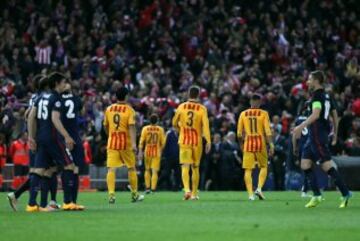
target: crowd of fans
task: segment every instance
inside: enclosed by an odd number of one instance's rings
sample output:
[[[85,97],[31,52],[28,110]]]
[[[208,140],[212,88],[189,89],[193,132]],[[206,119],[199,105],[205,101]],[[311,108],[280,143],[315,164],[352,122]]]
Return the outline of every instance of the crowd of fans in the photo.
[[[249,96],[255,92],[263,94],[263,108],[270,112],[276,145],[276,156],[272,161],[273,171],[282,177],[275,183],[278,189],[284,189],[285,164],[288,157],[287,149],[288,139],[294,119],[309,96],[306,86],[306,79],[310,71],[317,69],[323,70],[327,76],[326,89],[337,102],[340,118],[339,144],[333,150],[335,154],[360,155],[360,67],[358,63],[360,55],[360,16],[357,0],[288,1],[284,0],[269,1],[197,0],[162,0],[146,1],[120,0],[116,1],[96,0],[32,0],[26,1],[10,0],[0,2],[0,45],[1,115],[0,131],[8,145],[25,130],[24,113],[33,90],[32,79],[39,72],[48,73],[56,70],[65,73],[71,80],[75,92],[81,96],[86,114],[79,121],[86,139],[90,142],[93,152],[93,164],[103,165],[106,158],[105,137],[102,131],[103,110],[114,101],[114,90],[123,85],[131,90],[130,102],[137,112],[139,128],[144,124],[151,113],[159,114],[163,126],[168,130],[176,104],[184,100],[189,86],[195,83],[201,87],[201,100],[208,109],[214,142],[213,150],[204,163],[202,185],[226,189],[237,186],[236,181],[241,173],[241,154],[236,141],[236,124],[239,113],[248,107]]]

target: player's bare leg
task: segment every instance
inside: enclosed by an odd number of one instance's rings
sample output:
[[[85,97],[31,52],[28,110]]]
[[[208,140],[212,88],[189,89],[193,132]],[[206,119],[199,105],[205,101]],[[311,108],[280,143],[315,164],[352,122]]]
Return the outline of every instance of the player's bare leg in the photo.
[[[190,164],[182,164],[181,168],[182,170],[182,180],[184,188],[184,196],[183,200],[189,200],[191,198],[190,181],[190,177],[189,173],[190,169]]]
[[[106,179],[107,183],[109,199],[109,204],[114,204],[115,202],[115,191],[116,173],[116,168],[112,167],[109,167],[108,170]]]

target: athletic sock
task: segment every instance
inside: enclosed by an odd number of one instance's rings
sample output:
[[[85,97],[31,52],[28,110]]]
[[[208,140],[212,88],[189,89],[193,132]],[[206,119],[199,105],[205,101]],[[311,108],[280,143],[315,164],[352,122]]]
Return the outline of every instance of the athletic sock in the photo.
[[[51,179],[47,177],[42,177],[41,182],[41,200],[40,205],[43,209],[44,208],[47,206],[48,202],[48,196],[50,185],[50,181]]]
[[[55,172],[52,177],[50,179],[50,192],[51,200],[56,202],[57,191],[58,183],[57,175]]]
[[[309,181],[307,175],[304,175],[304,179],[303,183],[302,192],[308,192],[309,188]],[[316,178],[316,175],[315,176]]]
[[[27,179],[18,189],[14,191],[14,194],[16,199],[20,198],[21,195],[25,192],[30,189],[30,182],[31,174]]]
[[[181,170],[182,168],[182,179],[185,193],[186,192],[190,192],[190,182],[189,184],[190,179],[189,170],[190,172],[190,167],[186,165],[182,165]]]
[[[115,192],[115,188],[116,176],[115,171],[111,171],[109,170],[107,174],[106,180],[107,180],[108,193],[110,194],[114,194]]]
[[[157,187],[158,177],[158,172],[156,171],[152,171],[151,180],[151,190],[155,191]]]
[[[244,178],[247,191],[249,196],[252,196],[253,195],[253,191],[252,174],[252,170],[250,169],[245,169],[245,173]]]
[[[260,168],[260,170],[258,180],[258,190],[262,191],[261,190],[264,185],[266,181],[267,175],[267,168]]]
[[[75,204],[77,201],[78,194],[79,188],[79,176],[78,174],[74,174],[74,178],[73,182],[74,182],[72,193],[73,201]]]
[[[200,177],[199,171],[199,167],[192,167],[192,194],[193,196],[197,196],[198,194],[198,189]]]
[[[138,181],[137,174],[135,170],[132,169],[128,171],[128,175],[129,183],[130,184],[132,193],[137,193],[138,189]]]
[[[342,196],[347,196],[349,194],[349,190],[346,186],[343,180],[336,169],[333,167],[332,167],[327,171],[328,175],[334,179],[335,183],[335,184],[339,189],[342,194]]]
[[[28,204],[31,206],[37,205],[37,201],[36,200],[38,192],[40,189],[41,181],[41,177],[39,175],[35,174],[32,174],[30,178],[30,193],[29,200]]]
[[[309,182],[311,188],[313,192],[314,196],[321,196],[321,193],[319,188],[318,185],[315,175],[315,174],[312,169],[308,169],[304,171],[306,176],[307,176],[307,178]]]
[[[61,177],[62,179],[62,183],[64,194],[64,203],[67,204],[71,203],[73,201],[72,192],[73,187],[74,183],[73,184],[74,174],[72,170],[63,170]]]
[[[150,170],[145,170],[144,178],[145,180],[145,185],[146,189],[150,189],[151,185],[151,179]]]

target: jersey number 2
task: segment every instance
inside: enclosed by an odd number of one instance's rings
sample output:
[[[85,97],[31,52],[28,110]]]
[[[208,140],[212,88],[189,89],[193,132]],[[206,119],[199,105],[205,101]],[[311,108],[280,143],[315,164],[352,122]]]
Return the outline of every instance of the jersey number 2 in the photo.
[[[65,106],[68,107],[67,114],[66,112],[66,116],[68,119],[72,119],[75,118],[74,108],[75,106],[73,101],[71,100],[66,100],[65,102]]]

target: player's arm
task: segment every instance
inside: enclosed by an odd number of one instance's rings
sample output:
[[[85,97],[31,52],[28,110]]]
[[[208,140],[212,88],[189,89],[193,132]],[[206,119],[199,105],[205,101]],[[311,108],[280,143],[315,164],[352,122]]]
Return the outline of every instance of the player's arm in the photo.
[[[161,128],[160,133],[160,151],[162,152],[165,146],[166,142],[166,137],[165,132],[163,128]]]
[[[27,124],[28,132],[28,137],[29,141],[30,149],[34,151],[36,150],[36,143],[35,138],[37,129],[36,128],[36,117],[37,109],[34,105],[34,107],[32,107],[29,113],[28,118]]]
[[[296,138],[300,138],[302,130],[310,125],[318,119],[319,119],[322,107],[321,102],[319,101],[314,101],[312,104],[312,112],[310,116],[303,122],[301,124],[294,128],[293,134],[294,134]]]
[[[331,111],[331,115],[333,120],[333,134],[332,141],[331,145],[336,145],[337,141],[338,131],[339,120],[338,116],[337,111],[338,110],[334,109]]]
[[[267,112],[265,112],[265,116],[263,120],[264,121],[263,126],[264,124],[265,135],[267,143],[269,146],[269,153],[271,157],[274,153],[274,145],[271,130],[270,125],[270,121],[269,116]]]
[[[130,115],[128,119],[128,129],[131,141],[132,149],[135,153],[137,151],[136,140],[136,128],[135,123],[136,125],[135,116],[135,112],[132,108],[130,114]]]
[[[202,114],[202,129],[203,135],[206,141],[205,153],[209,153],[211,149],[211,138],[210,133],[209,120],[207,110],[204,106],[204,110]]]
[[[139,150],[138,159],[141,160],[143,159],[143,152],[145,145],[145,141],[147,133],[146,129],[144,126],[141,132],[139,144]]]
[[[244,122],[243,118],[244,118],[242,113],[241,113],[238,121],[237,132],[237,136],[239,140],[240,146],[241,151],[243,152],[243,142],[244,138],[243,134],[244,128]]]
[[[61,116],[59,111],[57,110],[53,110],[51,114],[51,118],[52,122],[59,133],[63,136],[65,140],[66,146],[68,149],[72,150],[75,143],[74,141],[64,127],[61,121]]]
[[[108,113],[106,109],[104,116],[103,124],[104,128],[104,130],[107,136],[108,136],[109,132],[109,123],[108,119],[107,114]]]
[[[179,128],[178,121],[179,123],[180,111],[178,106],[178,109],[176,111],[174,116],[172,120],[172,125],[177,132],[179,132]]]

